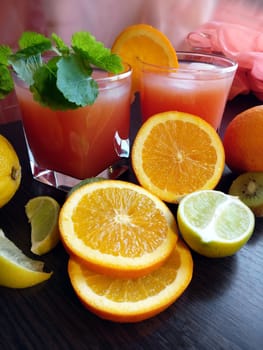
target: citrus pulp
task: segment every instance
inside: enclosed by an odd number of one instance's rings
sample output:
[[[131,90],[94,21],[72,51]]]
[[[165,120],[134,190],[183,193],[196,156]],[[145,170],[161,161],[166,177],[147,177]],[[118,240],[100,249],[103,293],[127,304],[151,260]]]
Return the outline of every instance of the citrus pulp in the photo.
[[[133,70],[132,78],[133,92],[138,92],[140,84],[140,62],[142,61],[147,63],[156,64],[163,66],[169,66],[176,67],[178,66],[178,62],[175,50],[167,36],[156,28],[147,24],[136,24],[127,27],[118,35],[113,44],[112,48],[112,52],[121,56],[123,60],[129,64]]]
[[[240,250],[249,239],[254,231],[255,219],[253,212],[240,200],[236,197],[224,193],[219,191],[211,190],[194,192],[183,198],[178,207],[177,216],[179,229],[184,239],[189,246],[198,253],[208,257],[223,257],[235,254],[239,250]]]
[[[2,230],[0,230],[0,285],[7,287],[14,288],[23,288],[30,287],[34,285],[38,284],[50,278],[53,272],[48,273],[43,271],[44,263],[40,261],[36,261],[31,259],[24,254],[14,243],[5,236]]]
[[[105,180],[84,185],[70,195],[62,207],[59,218],[59,227],[62,241],[70,254],[81,258],[88,267],[98,272],[120,277],[132,278],[144,275],[160,266],[167,258],[174,248],[177,238],[177,227],[175,219],[168,207],[159,199],[138,185],[118,180]]]
[[[73,257],[69,259],[68,271],[72,285],[77,295],[87,308],[99,316],[106,319],[118,322],[138,322],[154,316],[162,311],[172,304],[185,290],[191,281],[193,270],[193,262],[190,251],[182,241],[179,239],[176,245],[169,257],[162,266],[153,272],[142,277],[134,279],[119,279],[97,273],[89,269]]]
[[[135,138],[132,149],[131,157],[133,169],[138,180],[141,185],[164,201],[174,203],[178,203],[181,198],[187,194],[200,189],[212,189],[216,186],[220,179],[224,169],[224,150],[221,139],[212,126],[202,119],[196,116],[181,112],[171,111],[157,114],[148,119],[139,130]]]
[[[47,196],[39,196],[33,198],[28,201],[25,207],[27,217],[31,225],[31,251],[35,254],[40,255],[44,254],[48,252],[56,246],[59,241],[58,218],[60,206],[56,200],[51,197]]]

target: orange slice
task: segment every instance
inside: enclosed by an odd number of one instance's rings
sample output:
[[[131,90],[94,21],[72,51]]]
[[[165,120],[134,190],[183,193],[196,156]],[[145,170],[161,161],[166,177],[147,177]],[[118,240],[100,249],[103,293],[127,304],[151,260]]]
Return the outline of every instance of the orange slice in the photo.
[[[159,30],[147,24],[136,24],[128,27],[121,32],[114,41],[112,48],[112,52],[121,56],[123,60],[132,66],[133,72],[132,76],[133,82],[133,92],[139,91],[139,60],[145,62],[158,65],[178,67],[178,62],[175,50],[168,38]]]
[[[105,180],[84,185],[70,195],[64,204],[60,212],[59,223],[62,241],[68,251],[82,259],[89,268],[101,273],[130,278],[143,275],[159,267],[168,257],[176,244],[177,237],[177,228],[174,216],[163,202],[138,185],[118,180]]]
[[[87,308],[102,318],[118,322],[134,322],[141,321],[156,315],[172,304],[185,290],[191,281],[193,270],[193,262],[191,254],[186,245],[180,240],[171,254],[164,264],[157,270],[143,277],[135,279],[117,279],[96,273],[90,270],[84,265],[80,263],[75,258],[70,258],[68,268],[69,276],[73,287],[78,297]]]
[[[174,203],[178,203],[181,198],[187,194],[197,190],[206,189],[213,189],[219,181],[223,172],[225,159],[224,150],[221,139],[214,129],[204,120],[196,116],[181,112],[172,111],[158,114],[150,118],[142,125],[135,138],[131,153],[132,165],[138,180],[141,185],[164,201]]]

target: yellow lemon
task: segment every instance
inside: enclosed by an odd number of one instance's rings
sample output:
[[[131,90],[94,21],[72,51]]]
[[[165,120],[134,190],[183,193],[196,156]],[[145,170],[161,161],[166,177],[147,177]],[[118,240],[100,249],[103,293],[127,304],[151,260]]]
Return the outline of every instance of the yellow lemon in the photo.
[[[0,208],[4,206],[5,204],[9,202],[16,192],[20,184],[21,180],[21,168],[20,164],[19,159],[13,147],[9,141],[2,135],[0,135]]]
[[[44,263],[40,261],[33,260],[28,257],[10,240],[5,236],[3,231],[0,228],[0,285],[7,287],[14,288],[23,288],[30,287],[34,285],[38,284],[50,278],[53,272],[43,272]]]

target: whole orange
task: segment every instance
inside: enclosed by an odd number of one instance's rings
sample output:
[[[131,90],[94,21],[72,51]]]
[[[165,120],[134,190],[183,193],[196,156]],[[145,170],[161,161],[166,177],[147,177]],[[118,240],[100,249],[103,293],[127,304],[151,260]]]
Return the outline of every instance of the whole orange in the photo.
[[[227,126],[224,134],[223,143],[225,150],[226,163],[231,170],[238,173],[249,171],[263,171],[263,105],[259,105],[248,109],[235,116],[233,120]]]

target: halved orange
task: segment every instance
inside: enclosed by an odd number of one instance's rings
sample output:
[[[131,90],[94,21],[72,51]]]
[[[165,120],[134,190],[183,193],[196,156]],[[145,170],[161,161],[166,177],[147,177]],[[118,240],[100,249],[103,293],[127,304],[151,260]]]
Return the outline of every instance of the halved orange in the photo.
[[[69,253],[77,256],[92,270],[110,275],[131,278],[143,275],[157,268],[167,259],[174,247],[178,238],[175,218],[166,205],[158,198],[138,185],[118,180],[105,180],[84,185],[72,193],[67,199],[60,212],[59,225],[62,241]]]
[[[121,56],[123,60],[129,64],[133,70],[132,78],[133,92],[139,92],[139,62],[142,61],[148,63],[166,66],[178,67],[178,62],[175,49],[166,35],[151,25],[145,24],[136,24],[127,27],[118,35],[113,44],[112,48],[112,52]]]
[[[131,154],[132,164],[136,177],[141,185],[164,201],[174,203],[178,203],[181,198],[187,194],[202,189],[213,189],[219,181],[224,170],[225,158],[224,150],[221,139],[212,126],[199,117],[181,112],[171,111],[157,114],[146,121],[139,130],[135,138]]]
[[[111,277],[95,273],[89,269],[75,258],[71,257],[69,260],[68,269],[70,279],[73,287],[78,297],[87,308],[102,318],[118,322],[134,322],[141,321],[154,316],[162,311],[172,304],[185,290],[191,281],[193,270],[193,262],[191,254],[186,245],[179,239],[176,247],[166,261],[160,268],[145,276],[135,279],[115,279]]]

